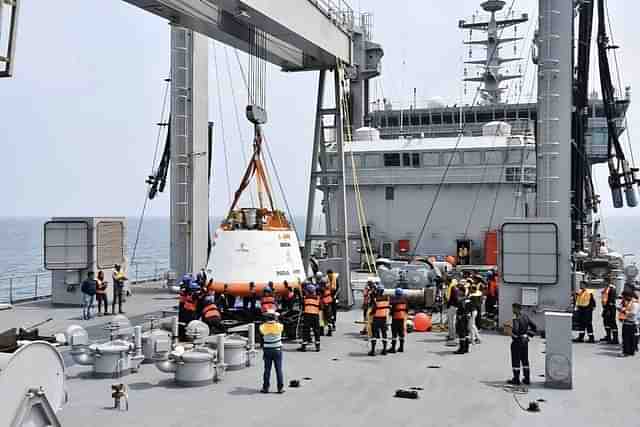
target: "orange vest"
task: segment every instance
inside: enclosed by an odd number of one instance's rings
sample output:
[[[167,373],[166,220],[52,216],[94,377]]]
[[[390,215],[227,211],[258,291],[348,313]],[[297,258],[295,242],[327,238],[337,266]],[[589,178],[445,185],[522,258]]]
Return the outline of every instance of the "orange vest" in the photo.
[[[387,319],[389,313],[390,307],[389,300],[385,297],[381,297],[380,299],[376,298],[373,317],[379,319]]]
[[[333,300],[332,296],[331,291],[328,287],[326,287],[323,292],[322,297],[322,301],[321,299],[322,304],[326,305],[330,305],[331,304]]]
[[[488,289],[488,295],[494,297],[498,296],[497,295],[497,290],[498,286],[497,284],[497,280],[494,276],[489,282]]]
[[[624,321],[626,318],[626,316],[628,308],[632,301],[627,302],[623,300],[621,309],[619,310],[618,315],[618,320],[620,321]]]
[[[221,319],[221,314],[218,308],[215,304],[210,304],[206,306],[205,307],[202,312],[202,316],[203,320]]]
[[[407,305],[406,300],[402,299],[403,300],[399,300],[391,305],[392,318],[395,320],[405,320],[408,309]]]
[[[261,298],[260,303],[261,301],[261,309],[262,313],[264,313],[270,310],[275,310],[275,298],[270,295],[266,295]]]
[[[318,315],[319,313],[320,302],[320,298],[316,296],[306,296],[304,299],[304,312],[305,314],[309,314]]]
[[[195,312],[197,308],[197,303],[195,298],[191,295],[186,295],[183,302],[183,306],[186,311],[190,311]]]

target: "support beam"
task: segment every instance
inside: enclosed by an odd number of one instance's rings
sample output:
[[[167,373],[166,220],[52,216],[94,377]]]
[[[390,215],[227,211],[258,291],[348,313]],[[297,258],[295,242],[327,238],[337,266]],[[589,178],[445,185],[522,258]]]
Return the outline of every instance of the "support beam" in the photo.
[[[250,31],[252,27],[267,34],[267,55],[266,60],[281,67],[286,71],[295,71],[333,68],[336,58],[346,63],[351,63],[351,41],[346,25],[342,25],[339,19],[341,11],[331,12],[323,10],[310,0],[281,0],[275,1],[255,0],[123,0],[131,4],[169,20],[175,24],[194,30],[245,52],[249,52]],[[353,22],[353,11],[346,11],[350,18],[346,23]]]
[[[170,265],[178,280],[186,273],[192,273],[207,266],[207,240],[209,214],[208,195],[208,39],[204,36],[183,27],[173,25],[171,29],[171,136],[171,167],[170,171],[171,205],[171,232]]]
[[[5,1],[0,0],[0,78],[4,78],[11,77],[13,73],[16,37],[18,24],[19,6],[22,0]]]

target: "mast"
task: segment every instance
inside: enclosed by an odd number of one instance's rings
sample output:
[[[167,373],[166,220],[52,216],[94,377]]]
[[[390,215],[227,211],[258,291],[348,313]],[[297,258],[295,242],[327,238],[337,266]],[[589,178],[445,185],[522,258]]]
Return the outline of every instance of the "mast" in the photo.
[[[480,4],[484,11],[491,13],[488,20],[476,22],[475,15],[471,23],[464,20],[459,21],[459,28],[469,30],[471,35],[474,30],[479,30],[487,33],[486,39],[468,40],[463,43],[470,46],[470,56],[473,46],[486,46],[486,59],[465,61],[465,63],[482,67],[482,73],[476,77],[465,77],[463,81],[481,83],[482,87],[481,91],[483,100],[489,104],[502,104],[502,92],[506,89],[500,85],[503,81],[522,78],[521,74],[507,75],[502,73],[503,64],[523,59],[521,58],[504,58],[500,56],[501,45],[522,40],[522,37],[501,38],[503,30],[528,21],[528,14],[523,14],[519,17],[500,19],[497,15],[504,7],[506,3],[502,0],[489,0]]]

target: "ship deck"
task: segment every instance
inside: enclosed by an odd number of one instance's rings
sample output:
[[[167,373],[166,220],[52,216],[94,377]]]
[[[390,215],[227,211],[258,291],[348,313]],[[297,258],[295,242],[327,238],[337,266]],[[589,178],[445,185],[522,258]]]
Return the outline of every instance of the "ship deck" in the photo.
[[[454,348],[445,346],[443,333],[413,333],[409,335],[405,354],[367,357],[368,345],[358,333],[361,326],[353,322],[360,317],[360,310],[339,313],[338,332],[332,337],[322,337],[322,352],[297,353],[295,343],[285,343],[284,367],[286,384],[293,379],[301,380],[301,388],[287,388],[284,395],[258,393],[262,373],[260,352],[255,365],[241,370],[226,372],[222,382],[195,388],[182,388],[175,385],[171,375],[162,373],[152,365],[142,365],[141,370],[120,380],[91,378],[90,367],[68,364],[67,369],[68,403],[58,414],[63,426],[209,426],[213,425],[254,426],[419,426],[430,425],[453,426],[540,426],[558,422],[571,426],[637,426],[640,419],[640,409],[634,391],[640,389],[637,358],[617,358],[617,348],[599,344],[574,344],[574,390],[553,390],[544,388],[544,341],[538,337],[529,344],[533,383],[526,394],[515,394],[504,389],[504,381],[510,376],[509,357],[510,338],[492,333],[482,333],[483,342],[466,355],[453,355]],[[0,312],[0,325],[8,327],[34,323],[48,317],[55,319],[41,328],[44,333],[63,330],[68,324],[79,323],[87,326],[91,337],[104,336],[102,326],[110,317],[102,317],[85,322],[78,320],[80,312],[78,308],[52,308],[46,301],[15,306],[13,310]],[[175,299],[157,287],[153,290],[137,291],[124,307],[134,324],[142,322],[145,313],[169,309]],[[128,383],[130,409],[126,412],[113,410],[110,385],[116,381]],[[421,386],[419,400],[393,398],[395,389]],[[529,413],[520,408],[537,399],[543,399],[540,413]]]

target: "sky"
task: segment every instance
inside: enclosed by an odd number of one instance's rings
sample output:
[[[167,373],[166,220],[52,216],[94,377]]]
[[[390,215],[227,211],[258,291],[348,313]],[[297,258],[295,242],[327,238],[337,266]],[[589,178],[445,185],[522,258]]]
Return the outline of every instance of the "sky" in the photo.
[[[0,216],[138,216],[146,193],[145,178],[150,173],[162,107],[163,85],[169,70],[169,27],[166,21],[119,0],[65,0],[61,2],[26,1],[22,2],[14,78],[0,80],[0,145],[2,161],[0,169]],[[479,7],[480,0],[457,0],[453,3],[433,0],[353,0],[354,7],[374,14],[374,39],[385,48],[381,76],[372,85],[372,98],[391,98],[396,105],[408,105],[414,87],[419,102],[439,96],[451,103],[460,102],[464,35],[457,29],[457,20],[470,17]],[[289,204],[295,215],[304,215],[306,208],[318,73],[284,73],[269,65],[267,84],[267,106],[270,120],[265,130]],[[251,130],[243,115],[246,97],[234,50],[216,43],[210,49],[210,120],[216,123],[212,214],[219,215],[227,208],[230,188],[234,192],[245,166],[241,149],[250,147]],[[640,88],[640,32],[635,19],[640,11],[640,3],[623,0],[609,0],[616,44],[622,46],[619,51],[623,84]],[[166,193],[151,202],[146,215],[169,216],[169,201]],[[598,167],[595,172],[605,208],[611,205],[604,168]],[[515,9],[536,16],[537,0],[516,0]],[[629,115],[631,136],[640,125],[633,103]],[[629,209],[614,211],[610,215],[636,215]],[[533,27],[525,26],[518,31],[529,32]],[[527,82],[522,97],[531,91]],[[243,55],[240,62],[246,67],[246,59]]]

